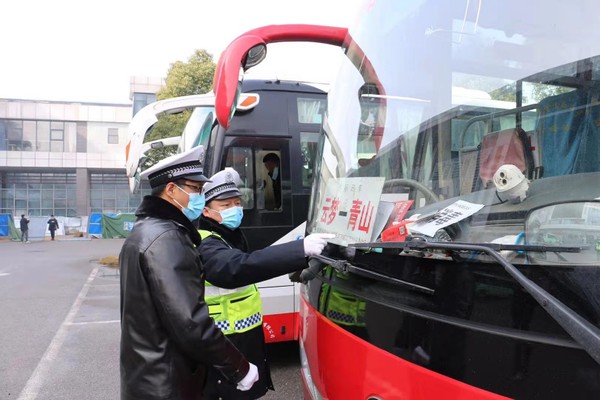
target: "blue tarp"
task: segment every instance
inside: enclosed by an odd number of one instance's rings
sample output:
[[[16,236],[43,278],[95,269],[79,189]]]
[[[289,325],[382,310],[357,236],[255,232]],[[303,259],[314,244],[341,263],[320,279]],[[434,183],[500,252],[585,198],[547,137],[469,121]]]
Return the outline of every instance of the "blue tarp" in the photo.
[[[9,214],[0,214],[0,237],[7,237],[9,234]]]
[[[102,236],[102,213],[91,213],[89,217],[88,228],[88,234],[94,236],[98,236],[98,237]]]
[[[11,214],[0,214],[0,237],[7,237],[11,240],[20,240],[21,236],[20,230],[15,227],[13,218]]]
[[[124,214],[106,213],[105,214],[99,213],[91,213],[89,218],[88,227],[88,236],[94,236],[99,238],[105,236],[105,228],[103,221],[106,221],[106,217],[119,219],[122,214],[124,219],[130,219],[131,221],[135,221],[135,215]],[[134,222],[125,222],[122,228],[123,231],[131,230],[132,224]],[[113,232],[107,234],[106,237],[109,238],[115,237],[115,233]],[[121,236],[125,237],[128,235],[123,235]]]

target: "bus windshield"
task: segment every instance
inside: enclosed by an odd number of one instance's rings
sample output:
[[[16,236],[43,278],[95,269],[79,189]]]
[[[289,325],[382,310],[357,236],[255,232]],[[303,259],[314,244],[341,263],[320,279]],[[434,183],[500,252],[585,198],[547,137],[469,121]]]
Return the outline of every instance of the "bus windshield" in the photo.
[[[336,234],[323,254],[313,257],[309,268],[303,271],[300,342],[305,390],[312,398],[527,399],[595,398],[599,392],[600,354],[600,184],[600,40],[594,28],[600,6],[597,1],[413,1],[367,1],[344,43],[346,57],[330,89],[318,149],[306,231]]]
[[[369,5],[362,11],[361,25],[351,33],[345,62],[329,94],[317,183],[314,188],[308,231],[336,233],[335,243],[345,246],[352,243],[403,240],[406,235],[427,239],[474,243],[489,242],[517,244],[545,238],[554,245],[565,242],[555,228],[550,235],[529,234],[526,223],[532,212],[557,203],[594,200],[600,197],[600,185],[588,185],[600,179],[600,104],[600,43],[595,35],[580,35],[580,27],[592,22],[592,14],[578,15],[579,9],[566,3],[526,2],[518,6],[518,15],[539,15],[535,19],[556,29],[542,29],[535,24],[521,24],[515,17],[516,10],[495,2],[469,2],[458,8],[454,2],[420,1],[399,5],[394,2]],[[588,252],[576,258],[583,264],[597,264],[595,244],[600,242],[600,227],[588,224],[583,229]],[[513,251],[514,263],[527,263],[532,258]],[[544,220],[544,226],[556,226],[560,221]],[[406,228],[406,232],[389,232],[393,226]],[[582,207],[578,220],[587,221],[585,211]],[[394,43],[393,51],[380,43]],[[554,263],[561,263],[561,257],[550,257]]]

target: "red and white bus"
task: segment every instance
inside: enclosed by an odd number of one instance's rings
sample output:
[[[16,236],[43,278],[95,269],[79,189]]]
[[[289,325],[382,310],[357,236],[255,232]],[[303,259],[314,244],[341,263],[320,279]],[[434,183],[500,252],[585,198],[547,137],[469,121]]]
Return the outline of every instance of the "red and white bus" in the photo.
[[[596,1],[551,2],[545,1],[366,1],[357,26],[351,28],[343,43],[347,58],[329,92],[306,231],[336,233],[324,256],[314,258],[302,277],[300,343],[305,397],[315,399],[593,399],[600,395],[600,115],[600,30],[594,28],[600,6]],[[221,104],[216,90],[218,122],[227,126],[232,101]],[[237,81],[237,73],[223,80]]]
[[[201,145],[205,148],[205,174],[209,176],[225,167],[232,167],[239,172],[243,182],[242,193],[244,216],[241,228],[247,238],[250,250],[263,248],[285,237],[290,240],[304,235],[306,218],[313,179],[317,145],[326,104],[326,85],[283,80],[246,80],[238,87],[237,77],[241,60],[235,50],[242,42],[256,47],[252,54],[259,58],[265,57],[267,44],[290,38],[295,31],[302,30],[305,42],[327,36],[324,42],[339,45],[346,34],[346,29],[304,25],[284,25],[265,27],[248,32],[238,37],[220,57],[219,70],[227,70],[228,66],[237,64],[232,101],[237,102],[236,110],[227,127],[215,123],[215,97],[212,93],[161,100],[146,106],[135,115],[130,124],[126,162],[131,191],[140,190],[139,176],[148,150],[176,144],[179,152]],[[298,340],[299,284],[290,281],[287,275],[259,283],[263,309],[263,325],[266,342]],[[146,135],[162,116],[180,112],[191,109],[191,114],[180,137],[146,141]],[[280,159],[281,190],[274,189],[263,160],[269,154]],[[252,59],[244,54],[245,67],[251,66]],[[220,82],[221,93],[228,86]]]

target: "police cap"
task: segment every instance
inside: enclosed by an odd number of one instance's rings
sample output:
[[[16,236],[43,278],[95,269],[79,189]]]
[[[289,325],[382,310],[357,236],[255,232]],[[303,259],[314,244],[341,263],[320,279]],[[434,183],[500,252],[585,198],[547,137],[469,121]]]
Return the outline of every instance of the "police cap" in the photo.
[[[235,197],[241,197],[241,193],[238,186],[241,182],[240,176],[237,171],[230,167],[226,167],[225,169],[215,174],[210,178],[211,182],[204,185],[204,192],[207,203],[214,199],[218,199],[220,200]]]
[[[151,188],[154,188],[176,180],[183,179],[200,182],[210,182],[210,180],[203,175],[202,158],[203,160],[203,146],[198,146],[190,150],[170,156],[160,161],[150,168],[144,171],[140,175],[140,179],[148,178]]]

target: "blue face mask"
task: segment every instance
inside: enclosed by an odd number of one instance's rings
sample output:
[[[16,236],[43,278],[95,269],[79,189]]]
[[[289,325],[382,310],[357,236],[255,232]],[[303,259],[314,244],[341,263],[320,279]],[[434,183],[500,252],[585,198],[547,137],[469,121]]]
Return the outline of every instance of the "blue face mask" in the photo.
[[[273,172],[272,177],[273,180],[277,180],[279,173],[279,167],[275,167]]]
[[[220,211],[220,213],[222,220],[221,224],[232,230],[236,229],[240,226],[243,216],[243,207],[235,206],[230,208]]]
[[[205,195],[198,193],[189,193],[184,190],[176,185],[177,187],[189,196],[188,206],[184,207],[178,202],[174,199],[177,204],[182,207],[182,211],[187,218],[191,221],[193,221],[200,217],[205,206]]]

